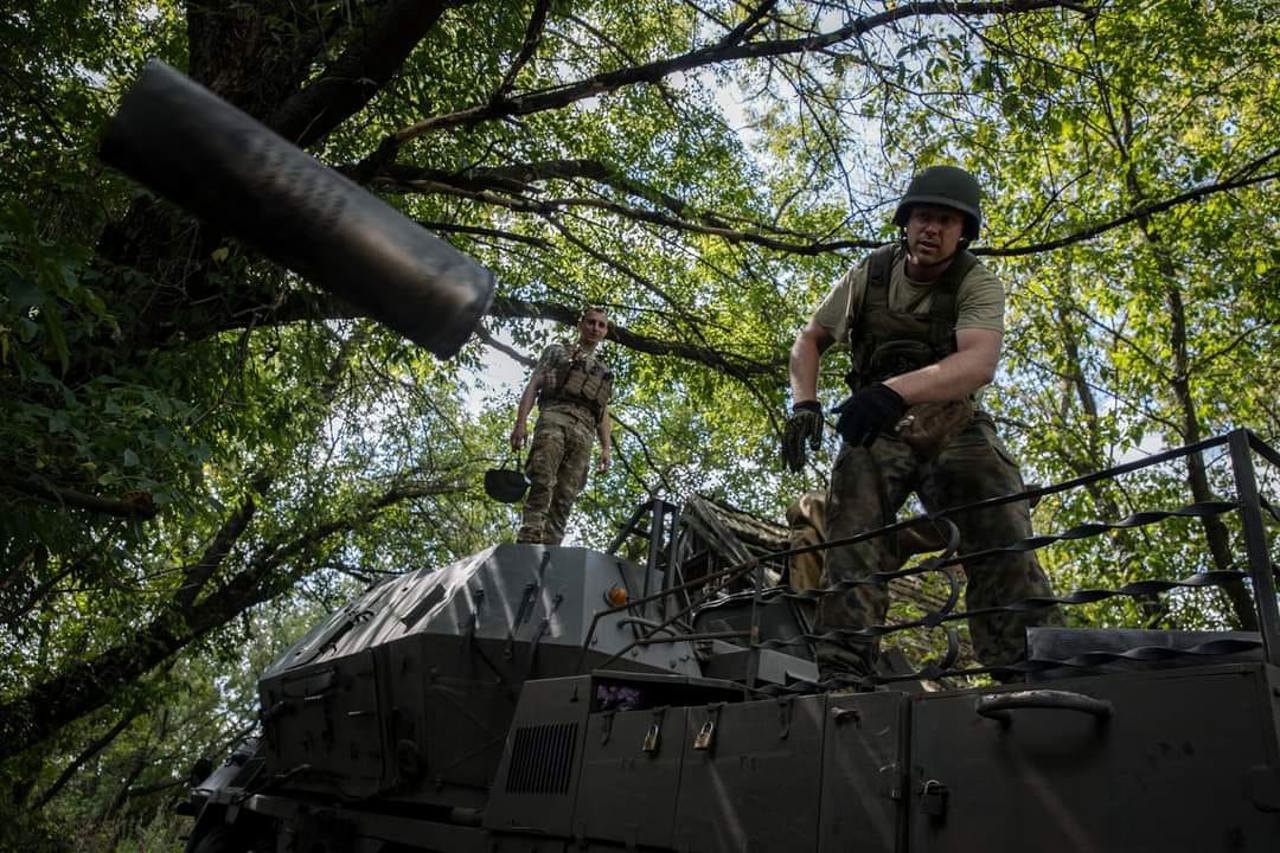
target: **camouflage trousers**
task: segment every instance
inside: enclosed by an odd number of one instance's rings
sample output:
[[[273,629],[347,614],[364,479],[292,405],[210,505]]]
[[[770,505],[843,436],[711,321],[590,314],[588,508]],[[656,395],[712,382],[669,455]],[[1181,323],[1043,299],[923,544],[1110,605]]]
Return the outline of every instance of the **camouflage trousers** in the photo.
[[[535,427],[525,470],[531,484],[523,507],[523,521],[517,537],[517,542],[559,545],[563,537],[567,519],[575,499],[585,485],[596,431],[585,419],[571,413],[553,410],[542,410]]]
[[[980,413],[932,459],[923,459],[910,447],[893,436],[880,436],[870,448],[842,446],[833,469],[828,504],[828,541],[848,537],[891,523],[912,491],[930,512],[1024,490],[1019,468],[998,438],[989,416]],[[963,557],[1032,536],[1029,505],[1019,501],[947,517],[960,529],[960,554],[966,575],[965,602],[967,611],[998,606],[1027,597],[1052,595],[1050,586],[1033,552],[999,553],[983,557]],[[987,667],[1014,662],[1025,656],[1025,629],[1030,625],[1061,624],[1062,616],[1057,607],[1023,614],[998,613],[969,617],[971,638],[978,660]],[[884,624],[889,596],[881,585],[861,585],[824,595],[819,603],[816,628],[819,633]],[[896,571],[904,561],[893,536],[877,538],[828,550],[825,563],[827,585],[864,578],[874,573]],[[863,675],[872,673],[879,643],[847,636],[817,642],[817,658],[822,678],[843,674]]]
[[[786,514],[789,530],[789,547],[793,549],[817,545],[825,541],[826,519],[826,494],[821,492],[805,492],[787,508]],[[789,586],[798,592],[821,588],[824,558],[822,551],[810,551],[791,556],[789,566]]]

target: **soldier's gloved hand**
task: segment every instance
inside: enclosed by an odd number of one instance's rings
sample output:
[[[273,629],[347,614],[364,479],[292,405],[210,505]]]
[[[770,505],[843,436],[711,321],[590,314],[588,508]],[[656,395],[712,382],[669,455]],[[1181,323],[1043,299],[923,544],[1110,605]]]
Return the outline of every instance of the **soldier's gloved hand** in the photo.
[[[802,471],[806,459],[805,441],[810,449],[816,451],[820,446],[823,427],[822,406],[816,401],[803,401],[793,405],[792,412],[787,421],[783,441],[783,456],[786,466],[793,472]]]
[[[882,432],[893,427],[902,417],[905,409],[905,402],[899,394],[883,383],[874,383],[856,392],[838,405],[833,411],[838,414],[836,430],[848,444],[869,447]]]

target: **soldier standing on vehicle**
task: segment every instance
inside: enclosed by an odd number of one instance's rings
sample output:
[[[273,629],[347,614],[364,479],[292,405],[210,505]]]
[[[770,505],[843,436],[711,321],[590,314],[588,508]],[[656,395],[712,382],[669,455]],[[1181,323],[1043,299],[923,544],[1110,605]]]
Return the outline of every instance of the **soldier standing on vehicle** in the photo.
[[[608,409],[613,373],[596,356],[597,347],[608,331],[608,320],[604,308],[593,306],[584,309],[578,324],[578,339],[574,345],[554,343],[544,349],[519,401],[515,423],[510,438],[512,450],[519,451],[526,443],[526,422],[536,399],[540,408],[525,469],[531,484],[524,506],[523,521],[517,537],[518,542],[560,545],[572,503],[585,485],[595,435],[600,437],[601,449],[596,471],[604,474],[611,463],[611,436]]]
[[[977,409],[978,392],[995,377],[1003,333],[1003,286],[966,248],[981,229],[980,190],[975,177],[954,166],[935,166],[915,175],[893,216],[901,236],[899,243],[879,248],[838,282],[794,341],[789,359],[793,406],[784,437],[784,458],[793,472],[803,469],[806,443],[815,450],[822,436],[823,418],[817,395],[818,362],[832,343],[848,344],[853,362],[846,380],[853,394],[836,408],[842,444],[830,478],[826,539],[842,539],[891,523],[911,492],[917,493],[927,510],[934,511],[1024,490],[1019,468],[997,436],[991,416]],[[967,610],[997,606],[1030,596],[1050,596],[1050,587],[1032,551],[965,559]],[[1055,609],[1018,614],[1004,612],[969,618],[976,656],[987,667],[1014,662],[1024,655],[1026,626],[1060,622]],[[949,517],[960,527],[962,556],[1031,536],[1030,511],[1025,500]],[[883,586],[862,585],[825,594],[818,604],[818,633],[884,623],[889,598]],[[828,586],[901,567],[892,537],[881,537],[828,551],[824,579]],[[821,677],[871,675],[879,646],[874,641],[845,636],[816,644]]]

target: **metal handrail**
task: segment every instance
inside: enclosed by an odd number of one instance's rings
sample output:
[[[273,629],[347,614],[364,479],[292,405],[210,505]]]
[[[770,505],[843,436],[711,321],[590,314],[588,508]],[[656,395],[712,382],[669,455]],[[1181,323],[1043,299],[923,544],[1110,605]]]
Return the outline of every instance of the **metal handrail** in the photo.
[[[1212,507],[1212,514],[1232,509],[1241,515],[1250,583],[1266,661],[1280,663],[1280,603],[1277,599],[1273,564],[1270,559],[1262,507],[1252,453],[1256,453],[1280,469],[1280,453],[1244,428],[1059,483],[1024,490],[902,520],[852,536],[809,545],[768,552],[698,579],[667,587],[658,593],[596,614],[583,645],[583,657],[599,619],[608,614],[715,581],[729,582],[754,571],[752,612],[747,646],[754,651],[764,647],[759,635],[760,597],[764,591],[763,572],[756,570],[766,562],[858,543],[897,532],[925,521],[946,521],[958,514],[1062,492],[1187,457],[1217,447],[1228,447],[1236,494],[1234,504]],[[943,609],[899,626],[879,626],[881,633],[924,625],[930,626],[968,617],[966,612],[949,613],[955,596]],[[631,648],[651,640],[656,633],[703,604],[705,597],[693,601],[671,619],[666,619],[610,659],[615,660]],[[931,567],[958,565],[973,554],[956,554],[954,536],[944,556],[930,558]],[[1025,551],[1041,548],[1064,538],[1050,535],[1025,540]],[[1090,538],[1118,525],[1098,523],[1097,530],[1085,529],[1068,538]],[[1187,512],[1150,513],[1133,523],[1148,523]],[[807,591],[802,597],[812,597],[843,588],[838,584],[823,590]],[[647,507],[641,506],[628,524],[633,526]],[[964,674],[992,671],[985,667],[955,673]],[[1030,601],[1025,609],[1043,605]],[[1166,582],[1174,587],[1188,583]],[[899,573],[882,573],[883,577],[895,576]],[[1109,594],[1129,594],[1120,589]]]

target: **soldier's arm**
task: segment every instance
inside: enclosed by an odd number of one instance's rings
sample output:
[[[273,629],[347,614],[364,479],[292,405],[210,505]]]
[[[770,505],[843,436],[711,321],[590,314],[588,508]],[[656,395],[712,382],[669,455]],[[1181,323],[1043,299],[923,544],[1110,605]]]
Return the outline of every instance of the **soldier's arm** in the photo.
[[[830,331],[820,324],[816,318],[811,318],[807,325],[799,333],[791,349],[789,361],[789,372],[793,403],[817,400],[817,380],[819,364],[822,355],[834,341]]]
[[[973,328],[956,330],[957,351],[938,362],[920,369],[888,379],[884,383],[898,393],[907,405],[920,403],[963,399],[993,380],[1001,351],[1002,332]]]
[[[510,443],[513,450],[520,450],[526,442],[527,434],[527,420],[536,400],[544,378],[544,372],[539,368],[535,368],[522,394],[518,404],[515,422],[510,438]]]

